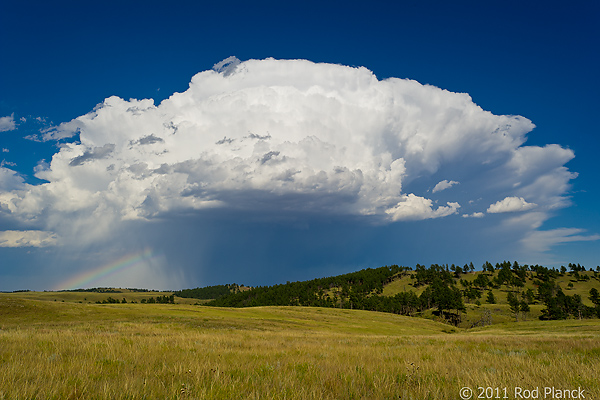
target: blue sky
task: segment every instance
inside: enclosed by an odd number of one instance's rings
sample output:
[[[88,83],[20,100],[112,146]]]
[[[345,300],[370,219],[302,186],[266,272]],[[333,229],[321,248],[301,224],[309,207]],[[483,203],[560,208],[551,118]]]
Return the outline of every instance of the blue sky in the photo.
[[[549,6],[547,2],[303,2],[296,4],[276,2],[21,2],[4,2],[0,7],[0,161],[0,290],[65,288],[66,281],[88,286],[175,288],[231,283],[261,285],[308,279],[389,264],[499,262],[505,259],[554,266],[575,262],[590,267],[598,265],[600,225],[597,151],[599,147],[597,120],[599,80],[600,8],[594,1],[576,1]],[[221,68],[216,64],[233,56],[229,65]],[[138,260],[117,268],[120,259]]]

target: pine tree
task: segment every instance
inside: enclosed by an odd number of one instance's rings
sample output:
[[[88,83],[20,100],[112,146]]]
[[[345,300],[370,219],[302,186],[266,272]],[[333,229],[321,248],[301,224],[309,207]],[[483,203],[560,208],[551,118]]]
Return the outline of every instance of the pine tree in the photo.
[[[524,313],[526,315],[530,310],[530,308],[527,302],[523,300],[520,303],[520,311]]]
[[[591,288],[589,292],[589,298],[591,302],[597,306],[600,306],[600,295],[599,291],[595,288]]]
[[[510,310],[515,316],[516,321],[518,321],[518,316],[520,309],[520,303],[516,296],[513,292],[509,292],[507,296],[507,301],[510,307]]]

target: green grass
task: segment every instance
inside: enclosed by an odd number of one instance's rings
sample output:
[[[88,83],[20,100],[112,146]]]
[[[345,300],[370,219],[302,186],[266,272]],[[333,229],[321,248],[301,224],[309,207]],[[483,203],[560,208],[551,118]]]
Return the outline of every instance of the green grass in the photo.
[[[424,319],[416,319],[392,314],[354,310],[323,308],[285,307],[223,308],[168,304],[80,304],[76,302],[68,303],[23,299],[18,296],[0,294],[0,328],[19,326],[25,323],[29,326],[80,325],[85,323],[133,321],[154,324],[158,323],[177,324],[183,327],[210,329],[238,329],[263,330],[267,329],[286,330],[291,329],[305,331],[334,330],[338,332],[372,334],[376,333],[396,335],[405,334],[440,334],[446,325]]]
[[[425,319],[356,310],[292,307],[218,308],[180,304],[81,304],[77,298],[55,302],[50,294],[16,293],[0,295],[0,399],[343,399],[457,399],[461,387],[498,386],[531,388],[547,386],[586,390],[586,398],[600,398],[600,325],[597,320],[501,322],[491,326],[467,330]],[[35,300],[36,295],[47,299]]]

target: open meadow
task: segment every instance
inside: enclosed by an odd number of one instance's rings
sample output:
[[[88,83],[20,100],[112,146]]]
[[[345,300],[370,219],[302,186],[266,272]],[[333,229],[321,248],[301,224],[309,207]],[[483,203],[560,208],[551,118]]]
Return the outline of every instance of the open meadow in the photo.
[[[0,293],[0,399],[416,399],[453,399],[468,398],[470,387],[474,398],[537,398],[573,398],[600,399],[600,324],[598,320],[530,321],[503,323],[469,330],[429,320],[368,311],[299,307],[218,308],[187,304],[152,304],[130,303],[133,296],[156,296],[156,293],[128,294],[128,304],[94,304],[99,294],[50,292],[44,293]],[[553,388],[554,392],[545,395],[544,388]]]

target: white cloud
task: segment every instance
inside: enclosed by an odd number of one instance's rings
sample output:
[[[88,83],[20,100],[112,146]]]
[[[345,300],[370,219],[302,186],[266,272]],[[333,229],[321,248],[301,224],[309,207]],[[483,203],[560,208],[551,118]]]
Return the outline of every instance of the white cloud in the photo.
[[[460,183],[459,182],[451,180],[452,181],[444,180],[436,184],[432,191],[434,193],[450,188],[455,185]]]
[[[0,231],[0,247],[45,247],[57,245],[58,239],[56,233],[36,230],[19,231],[11,230]]]
[[[526,211],[536,207],[538,205],[534,203],[529,203],[525,201],[522,197],[507,197],[502,200],[490,205],[486,212],[491,213],[498,213],[517,212]]]
[[[11,116],[1,117],[0,118],[0,132],[10,131],[16,129],[16,125],[14,119],[14,114],[9,115]]]
[[[441,206],[434,210],[432,206],[432,200],[416,196],[413,193],[403,196],[402,201],[392,208],[385,211],[391,216],[393,221],[404,220],[417,220],[443,217],[457,213],[458,208],[460,208],[459,204],[455,202],[448,202],[446,206]]]
[[[5,148],[2,148],[2,152],[7,153],[9,152],[9,149]]]
[[[87,114],[42,132],[41,140],[57,140],[79,135],[79,143],[63,143],[49,164],[37,167],[36,176],[49,182],[35,186],[18,183],[10,170],[3,172],[13,183],[2,186],[0,211],[12,217],[77,240],[96,240],[117,231],[120,221],[153,219],[178,211],[192,212],[215,207],[256,212],[302,212],[368,216],[377,222],[442,218],[456,213],[467,198],[455,197],[440,207],[424,195],[432,185],[434,194],[459,183],[471,198],[491,199],[506,198],[490,206],[489,212],[524,211],[538,204],[545,209],[565,206],[568,182],[576,176],[563,166],[574,154],[558,145],[522,147],[534,124],[520,116],[496,116],[478,107],[467,94],[454,93],[407,79],[378,80],[370,70],[299,60],[250,60],[242,63],[232,57],[193,77],[187,91],[173,95],[156,106],[151,98],[141,100],[110,97]],[[457,180],[439,180],[441,172]]]

